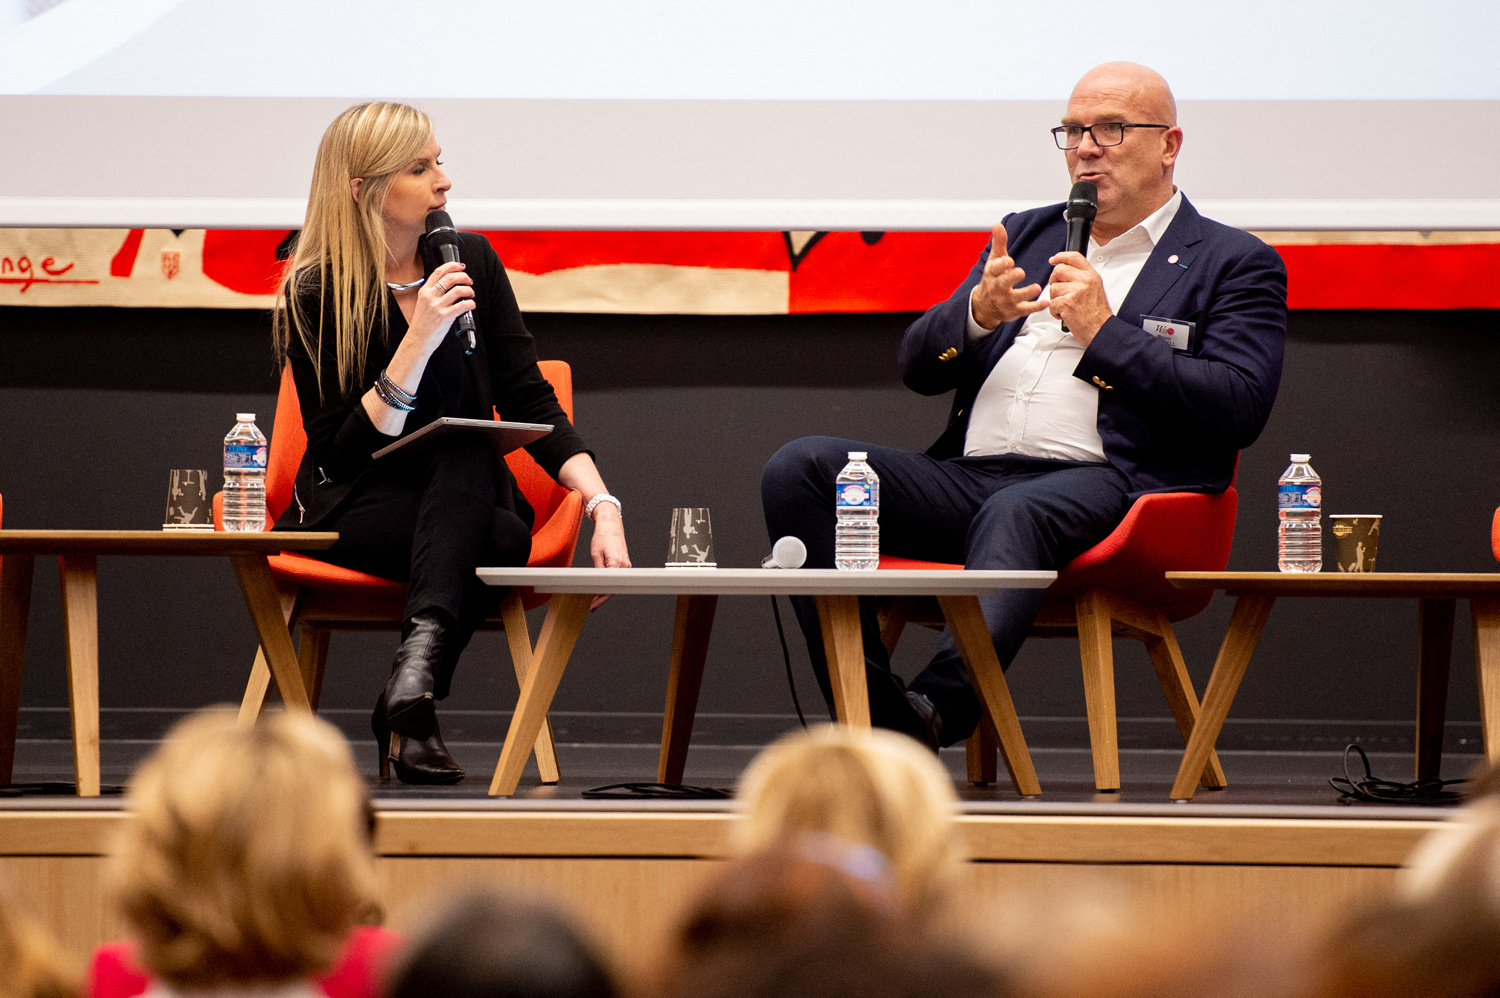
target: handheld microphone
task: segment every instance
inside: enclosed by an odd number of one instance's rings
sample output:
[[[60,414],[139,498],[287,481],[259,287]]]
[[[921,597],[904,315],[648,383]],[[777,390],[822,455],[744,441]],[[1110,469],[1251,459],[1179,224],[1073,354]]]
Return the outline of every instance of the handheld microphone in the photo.
[[[1098,211],[1098,191],[1095,183],[1087,181],[1079,181],[1072,187],[1064,213],[1067,226],[1064,252],[1077,252],[1086,255],[1092,227]],[[1067,324],[1062,322],[1062,331],[1068,332]]]
[[[805,563],[807,551],[804,543],[797,537],[789,535],[778,539],[773,546],[772,551],[762,562],[761,567],[768,569],[798,569]]]
[[[438,210],[427,214],[425,228],[429,246],[433,247],[443,263],[461,262],[457,234],[450,216],[446,211]],[[456,337],[466,337],[467,344],[464,351],[466,355],[472,354],[476,345],[476,326],[472,312],[464,312],[453,322],[452,331]]]

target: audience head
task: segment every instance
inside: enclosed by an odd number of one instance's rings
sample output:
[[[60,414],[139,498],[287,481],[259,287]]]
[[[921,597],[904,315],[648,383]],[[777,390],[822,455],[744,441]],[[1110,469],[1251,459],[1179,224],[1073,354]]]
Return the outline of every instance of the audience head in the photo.
[[[611,998],[618,992],[606,967],[588,941],[552,909],[487,893],[464,894],[444,907],[423,933],[414,939],[390,978],[386,998]]]
[[[1010,992],[1004,976],[962,946],[937,937],[923,920],[895,898],[891,884],[794,852],[770,850],[743,857],[713,879],[685,920],[666,959],[659,982],[661,998],[972,998],[998,998]]]
[[[1471,785],[1471,803],[1442,829],[1426,837],[1410,857],[1398,883],[1397,895],[1388,903],[1356,915],[1335,930],[1321,949],[1319,995],[1329,997],[1420,995],[1441,998],[1500,994],[1500,797],[1496,797],[1496,773],[1490,769]]]
[[[77,994],[80,977],[78,968],[46,930],[23,914],[11,898],[0,892],[0,998],[73,998]]]
[[[740,853],[779,848],[806,848],[806,833],[819,833],[876,850],[886,858],[898,893],[907,903],[923,909],[944,900],[956,877],[963,852],[953,818],[957,801],[950,776],[932,753],[909,737],[879,729],[860,729],[828,725],[785,736],[762,752],[745,772],[739,790],[743,813],[735,834]]]
[[[126,824],[114,852],[112,869],[117,899],[143,966],[168,984],[184,989],[200,989],[231,982],[280,982],[316,975],[332,964],[349,930],[375,905],[371,839],[373,813],[343,737],[330,725],[313,717],[273,712],[253,726],[240,726],[232,709],[202,711],[179,723],[137,771],[128,790],[133,819]]]

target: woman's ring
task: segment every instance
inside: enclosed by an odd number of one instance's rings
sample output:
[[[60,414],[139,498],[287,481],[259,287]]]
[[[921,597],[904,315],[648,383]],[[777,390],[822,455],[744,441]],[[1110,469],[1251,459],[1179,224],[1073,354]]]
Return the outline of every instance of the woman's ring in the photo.
[[[445,295],[449,290],[440,280],[437,284],[437,288],[438,288],[441,294]]]

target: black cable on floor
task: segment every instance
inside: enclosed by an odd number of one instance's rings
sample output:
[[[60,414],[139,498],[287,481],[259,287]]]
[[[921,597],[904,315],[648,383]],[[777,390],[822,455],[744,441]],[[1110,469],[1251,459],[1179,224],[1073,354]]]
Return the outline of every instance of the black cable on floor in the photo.
[[[772,594],[771,599],[777,631],[783,653],[786,675],[788,680],[789,688],[799,721],[805,730],[808,726],[800,705],[800,701],[795,686],[790,660],[788,647],[785,636],[776,596]]]
[[[1359,744],[1349,744],[1344,751],[1344,776],[1331,778],[1329,782],[1340,794],[1340,801],[1345,803],[1356,802],[1415,805],[1454,805],[1462,802],[1465,795],[1460,791],[1445,788],[1469,781],[1461,779],[1443,781],[1436,778],[1425,778],[1409,783],[1404,783],[1374,778],[1366,752]],[[1364,767],[1364,778],[1356,781],[1350,771],[1350,753],[1358,753]]]
[[[581,797],[585,799],[637,799],[642,798],[679,800],[688,799],[729,799],[733,795],[728,791],[717,788],[655,783],[620,783],[582,791]]]

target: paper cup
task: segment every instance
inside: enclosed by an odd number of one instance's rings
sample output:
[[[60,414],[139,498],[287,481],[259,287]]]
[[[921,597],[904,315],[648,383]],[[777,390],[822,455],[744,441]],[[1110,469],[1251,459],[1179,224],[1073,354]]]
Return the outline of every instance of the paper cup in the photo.
[[[172,530],[213,530],[211,505],[207,490],[207,471],[200,469],[172,469],[169,474],[169,491],[163,529]]]
[[[672,513],[670,546],[665,568],[716,568],[711,531],[709,508],[674,508]]]
[[[1376,558],[1382,515],[1335,515],[1331,517],[1337,567],[1340,572],[1355,573],[1367,573],[1375,571]]]

